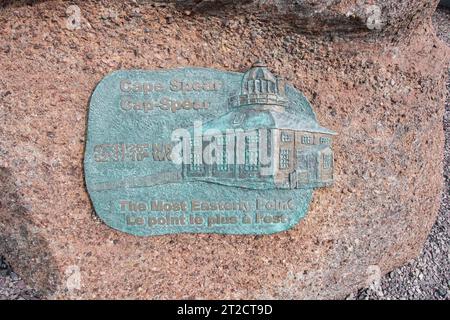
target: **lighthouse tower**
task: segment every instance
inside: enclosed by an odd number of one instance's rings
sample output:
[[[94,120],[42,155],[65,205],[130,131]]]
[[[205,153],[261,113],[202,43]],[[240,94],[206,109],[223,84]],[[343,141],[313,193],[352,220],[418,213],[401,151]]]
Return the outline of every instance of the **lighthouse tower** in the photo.
[[[284,112],[284,107],[288,104],[288,100],[285,95],[285,83],[283,80],[276,77],[270,72],[265,64],[259,61],[258,61],[244,74],[241,85],[241,90],[239,95],[230,97],[229,101],[229,105],[232,109],[236,108],[253,109],[259,111],[266,110]]]

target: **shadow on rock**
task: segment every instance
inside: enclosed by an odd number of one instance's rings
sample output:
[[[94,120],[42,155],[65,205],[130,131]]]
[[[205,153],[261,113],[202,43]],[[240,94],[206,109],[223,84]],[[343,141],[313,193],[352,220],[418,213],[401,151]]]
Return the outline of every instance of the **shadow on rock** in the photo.
[[[17,7],[29,5],[33,5],[35,4],[44,2],[49,0],[2,0],[0,4],[0,8],[13,7],[11,6]]]
[[[232,17],[243,13],[247,13],[264,20],[277,21],[293,28],[295,32],[302,33],[357,33],[371,31],[367,28],[366,21],[366,15],[365,8],[358,8],[352,16],[344,14],[335,10],[331,3],[325,3],[318,1],[295,1],[289,0],[277,2],[261,2],[253,0],[238,1],[234,0],[174,0],[176,7],[181,10],[191,10],[195,13],[228,16]]]
[[[9,169],[0,166],[0,254],[4,256],[11,265],[14,270],[26,281],[32,278],[30,285],[40,289],[40,295],[50,295],[56,291],[60,280],[59,272],[56,267],[55,261],[49,253],[48,242],[37,231],[37,229],[30,218],[30,211],[24,203],[20,196],[16,191],[14,178]]]

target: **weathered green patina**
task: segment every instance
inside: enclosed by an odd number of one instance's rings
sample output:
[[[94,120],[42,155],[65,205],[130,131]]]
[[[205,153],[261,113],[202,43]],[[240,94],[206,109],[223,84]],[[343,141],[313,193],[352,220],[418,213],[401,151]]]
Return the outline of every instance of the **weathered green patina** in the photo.
[[[267,67],[261,63],[256,63],[245,74],[202,68],[186,68],[156,71],[129,70],[115,72],[107,76],[99,83],[90,100],[87,141],[85,155],[85,175],[87,188],[98,216],[108,225],[118,230],[139,236],[186,233],[268,234],[289,229],[297,223],[307,212],[314,188],[328,186],[333,180],[332,131],[320,126],[310,105],[302,93],[270,73]]]

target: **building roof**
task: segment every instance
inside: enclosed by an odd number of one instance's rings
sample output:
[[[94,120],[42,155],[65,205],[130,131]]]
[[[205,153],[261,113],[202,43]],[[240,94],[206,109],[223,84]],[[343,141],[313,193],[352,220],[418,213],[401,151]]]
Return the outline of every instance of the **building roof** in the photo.
[[[255,62],[257,63],[253,64],[252,68],[248,70],[245,74],[243,78],[243,83],[250,80],[264,80],[274,82],[278,81],[277,80],[277,79],[268,69],[266,65],[260,62]]]
[[[256,62],[243,76],[240,94],[236,96],[231,96],[228,102],[231,111],[215,119],[209,121],[202,125],[204,130],[213,129],[224,132],[228,129],[241,129],[246,130],[265,129],[283,129],[328,134],[335,135],[336,133],[331,130],[320,126],[315,118],[304,115],[291,113],[293,109],[288,107],[289,103],[285,90],[285,83],[276,77],[270,72],[265,64],[261,62]]]
[[[229,129],[235,129],[239,128],[245,130],[252,130],[265,128],[268,129],[282,129],[320,133],[335,135],[336,133],[329,129],[320,126],[314,119],[302,117],[286,112],[287,111],[282,112],[267,110],[260,110],[248,109],[246,110],[236,110],[229,112],[218,118],[207,122],[203,126],[203,130],[214,129],[222,131]]]

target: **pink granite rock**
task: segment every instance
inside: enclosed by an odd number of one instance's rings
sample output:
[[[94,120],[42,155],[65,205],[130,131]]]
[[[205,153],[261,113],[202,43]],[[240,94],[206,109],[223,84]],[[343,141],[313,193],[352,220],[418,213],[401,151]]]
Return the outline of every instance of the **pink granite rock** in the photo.
[[[369,19],[374,11],[359,1],[331,1],[328,6],[315,1],[305,1],[306,11],[293,11],[287,16],[280,7],[262,8],[253,0],[244,7],[226,6],[214,11],[182,7],[176,4],[91,1],[80,2],[77,9],[58,1],[44,1],[31,6],[7,3],[0,11],[0,209],[0,251],[27,283],[40,289],[49,297],[68,298],[340,298],[366,284],[375,274],[387,272],[415,257],[419,252],[436,216],[442,188],[443,108],[449,51],[435,36],[429,19],[437,1],[372,1],[369,5],[380,5],[380,20]],[[316,190],[308,215],[292,230],[268,236],[232,236],[208,234],[192,235],[188,234],[141,238],[114,231],[96,218],[84,185],[83,158],[88,102],[95,85],[109,72],[119,69],[150,69],[196,66],[242,71],[257,59],[264,59],[276,74],[283,76],[305,94],[313,105],[320,123],[338,133],[334,144],[336,181],[332,188]],[[381,21],[380,27],[373,28],[375,21]]]

